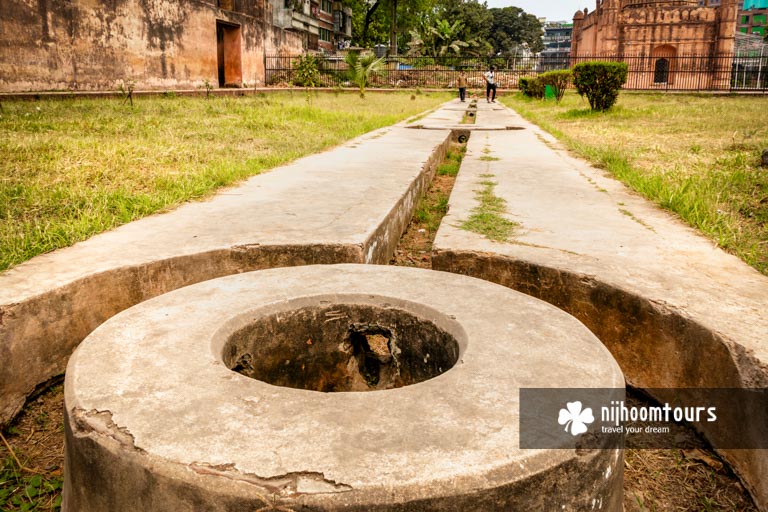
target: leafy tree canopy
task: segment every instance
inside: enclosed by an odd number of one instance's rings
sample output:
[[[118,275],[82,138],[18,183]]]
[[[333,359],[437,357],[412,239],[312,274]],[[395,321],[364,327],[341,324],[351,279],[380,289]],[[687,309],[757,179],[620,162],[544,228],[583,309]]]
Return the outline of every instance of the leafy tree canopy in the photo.
[[[399,48],[404,49],[420,41],[419,53],[427,55],[458,54],[465,56],[487,56],[500,53],[514,53],[514,48],[525,43],[531,51],[537,52],[543,50],[541,25],[536,17],[517,7],[510,7],[489,9],[486,2],[475,0],[341,0],[344,5],[352,8],[353,45],[371,47],[377,44],[389,44],[392,29],[396,35]]]
[[[525,43],[531,51],[536,52],[543,50],[541,22],[533,15],[528,13],[517,7],[510,7],[489,9],[493,20],[490,41],[493,47],[494,53],[514,53],[515,48]]]

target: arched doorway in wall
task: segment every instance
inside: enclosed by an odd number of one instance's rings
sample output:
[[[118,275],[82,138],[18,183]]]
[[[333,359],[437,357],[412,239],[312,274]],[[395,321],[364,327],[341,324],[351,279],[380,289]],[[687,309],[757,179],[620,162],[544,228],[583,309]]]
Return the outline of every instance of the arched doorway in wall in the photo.
[[[676,63],[677,51],[675,47],[670,45],[663,45],[653,49],[651,54],[653,65],[653,83],[656,85],[672,85]]]

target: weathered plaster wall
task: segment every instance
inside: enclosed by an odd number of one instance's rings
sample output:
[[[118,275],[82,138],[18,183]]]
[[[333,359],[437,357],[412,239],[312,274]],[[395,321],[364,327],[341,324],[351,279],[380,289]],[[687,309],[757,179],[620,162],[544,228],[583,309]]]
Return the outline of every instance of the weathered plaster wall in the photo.
[[[264,84],[263,52],[275,52],[281,49],[300,50],[300,41],[295,34],[274,27],[263,19],[271,19],[270,7],[261,0],[236,0],[232,6],[241,12],[224,11],[216,7],[216,1],[180,0],[4,0],[0,13],[0,91],[69,90],[115,89],[123,80],[134,80],[139,89],[157,89],[199,87],[207,79],[216,84],[218,80],[216,21],[221,21],[241,27],[241,60],[243,81],[248,85]]]
[[[630,68],[629,84],[634,88],[665,88],[673,84],[678,89],[727,89],[729,85],[731,61],[730,57],[733,52],[737,17],[736,0],[724,0],[718,7],[701,7],[687,0],[598,0],[596,11],[590,12],[577,12],[574,17],[572,56],[606,55],[626,58]],[[655,63],[658,58],[668,59],[668,74],[660,80],[655,74]],[[684,59],[695,55],[698,59]]]

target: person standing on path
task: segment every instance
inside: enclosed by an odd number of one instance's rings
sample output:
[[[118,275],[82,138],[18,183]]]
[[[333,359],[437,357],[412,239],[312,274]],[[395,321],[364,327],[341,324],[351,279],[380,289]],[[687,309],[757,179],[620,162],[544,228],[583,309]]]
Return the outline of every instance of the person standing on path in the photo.
[[[496,94],[495,71],[494,66],[490,66],[489,70],[484,74],[484,78],[486,82],[486,96],[487,102],[495,102]]]
[[[459,74],[457,82],[461,102],[465,102],[466,95],[467,81],[466,73],[463,69]]]

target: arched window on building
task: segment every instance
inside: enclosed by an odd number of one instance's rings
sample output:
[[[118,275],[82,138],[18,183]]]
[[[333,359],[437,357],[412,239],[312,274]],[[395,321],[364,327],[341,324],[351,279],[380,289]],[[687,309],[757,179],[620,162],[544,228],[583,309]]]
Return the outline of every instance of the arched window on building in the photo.
[[[664,84],[668,83],[669,79],[670,63],[668,59],[664,58],[656,59],[654,73],[654,84]]]
[[[676,63],[677,57],[677,49],[671,45],[664,45],[656,47],[652,50],[651,54],[653,65],[653,85],[672,85],[674,81],[674,74],[677,67]]]

